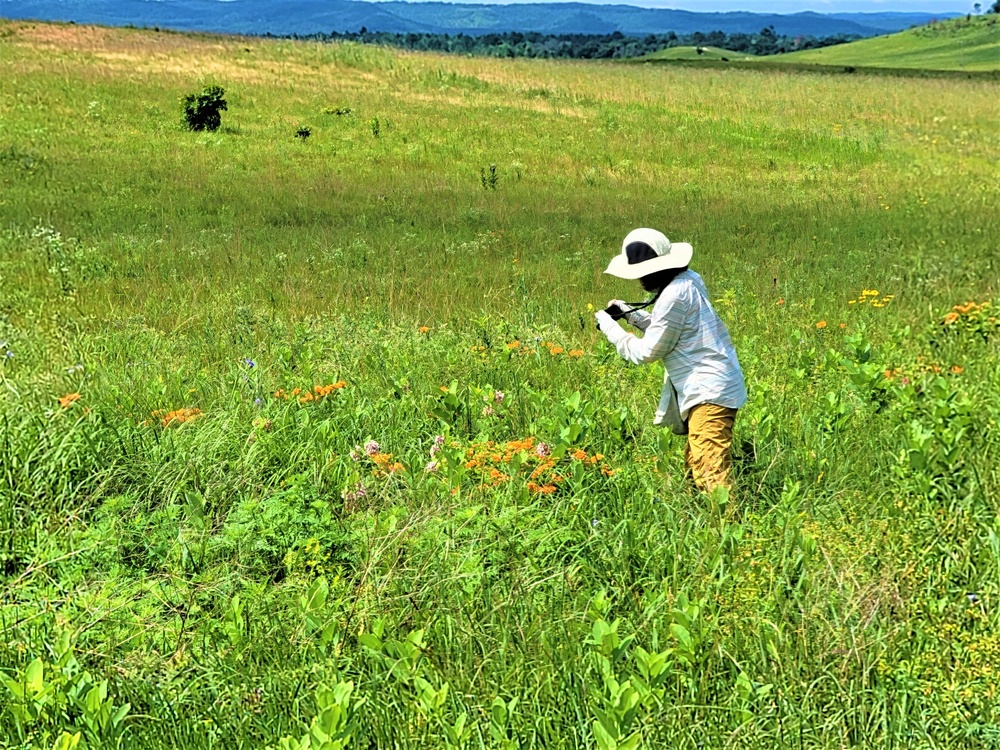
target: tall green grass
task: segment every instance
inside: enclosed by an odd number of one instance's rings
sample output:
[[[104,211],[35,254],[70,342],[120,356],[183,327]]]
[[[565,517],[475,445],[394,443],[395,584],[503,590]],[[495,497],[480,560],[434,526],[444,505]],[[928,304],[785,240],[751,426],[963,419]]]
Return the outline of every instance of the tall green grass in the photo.
[[[0,737],[8,747],[113,747],[269,747],[286,737],[337,735],[346,747],[685,748],[997,747],[1000,718],[996,697],[1000,377],[996,299],[995,85],[985,82],[829,78],[811,75],[432,57],[369,48],[8,23],[0,35],[0,341]],[[737,422],[738,491],[733,498],[697,496],[680,476],[682,443],[650,426],[661,374],[623,365],[595,333],[590,309],[637,290],[600,274],[625,232],[643,224],[689,242],[740,353],[752,398]],[[182,131],[178,98],[209,83],[222,84],[230,104],[219,133]],[[556,464],[533,479],[539,440],[551,447]],[[346,386],[304,402],[306,390],[344,381]],[[376,440],[380,463],[357,454]]]

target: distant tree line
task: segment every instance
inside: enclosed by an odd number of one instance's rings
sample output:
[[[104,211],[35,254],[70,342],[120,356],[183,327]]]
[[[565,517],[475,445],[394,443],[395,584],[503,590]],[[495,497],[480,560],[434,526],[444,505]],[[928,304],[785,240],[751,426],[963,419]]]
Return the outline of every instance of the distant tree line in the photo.
[[[372,32],[363,27],[360,31],[284,35],[289,38],[326,41],[348,41],[389,46],[411,50],[432,51],[481,56],[502,57],[607,59],[635,58],[667,48],[680,46],[717,47],[745,54],[768,55],[840,44],[856,40],[859,36],[842,34],[824,37],[779,35],[769,26],[756,34],[715,32],[684,34],[651,34],[642,38],[626,36],[620,32],[609,34],[550,34],[531,32],[486,33],[482,35],[427,33]]]

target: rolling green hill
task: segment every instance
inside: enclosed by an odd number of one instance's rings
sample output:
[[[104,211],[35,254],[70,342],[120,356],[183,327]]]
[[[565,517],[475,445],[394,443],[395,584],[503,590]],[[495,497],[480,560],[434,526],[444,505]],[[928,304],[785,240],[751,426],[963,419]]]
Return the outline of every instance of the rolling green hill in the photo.
[[[964,18],[927,25],[890,35],[866,39],[846,44],[770,57],[768,62],[780,62],[824,65],[974,71],[1000,70],[1000,15],[991,14],[969,19]]]
[[[744,60],[756,59],[756,56],[715,47],[679,46],[681,47],[673,47],[655,52],[641,58],[645,61],[664,60]],[[700,48],[701,54],[697,53]]]

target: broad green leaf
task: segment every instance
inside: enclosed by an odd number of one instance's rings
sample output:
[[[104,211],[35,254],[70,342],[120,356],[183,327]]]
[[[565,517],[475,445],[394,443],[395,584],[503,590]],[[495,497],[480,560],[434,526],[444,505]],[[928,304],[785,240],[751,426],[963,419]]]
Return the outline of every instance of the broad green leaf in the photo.
[[[671,632],[685,650],[690,653],[692,650],[692,640],[689,631],[682,625],[678,623],[672,623],[670,627]]]
[[[73,735],[66,732],[63,732],[56,740],[52,747],[52,750],[74,750],[79,744],[81,737],[80,731]]]
[[[121,723],[129,712],[131,708],[130,703],[125,703],[116,710],[111,719],[111,724],[116,727]]]
[[[612,736],[608,733],[600,722],[596,720],[593,723],[593,733],[600,750],[617,750],[617,743]]]
[[[28,666],[25,671],[24,678],[24,683],[28,692],[36,695],[43,690],[44,682],[44,664],[40,658],[36,658]]]
[[[493,701],[491,705],[491,713],[493,722],[500,727],[506,727],[508,719],[506,703],[501,698],[497,697]]]

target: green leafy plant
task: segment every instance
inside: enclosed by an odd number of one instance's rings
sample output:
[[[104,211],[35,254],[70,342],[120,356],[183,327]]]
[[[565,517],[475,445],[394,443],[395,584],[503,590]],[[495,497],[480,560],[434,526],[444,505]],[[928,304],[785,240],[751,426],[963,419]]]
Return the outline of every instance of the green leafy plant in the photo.
[[[221,125],[221,112],[228,109],[224,89],[217,85],[212,85],[205,88],[200,93],[190,93],[181,98],[182,113],[184,125],[191,131],[217,131]]]
[[[287,736],[281,739],[277,746],[278,750],[346,750],[355,746],[354,742],[359,710],[365,703],[365,699],[352,698],[354,691],[354,683],[349,681],[336,683],[332,688],[321,685],[315,691],[317,714],[311,720],[307,732],[297,738]]]

